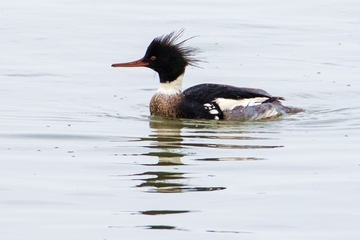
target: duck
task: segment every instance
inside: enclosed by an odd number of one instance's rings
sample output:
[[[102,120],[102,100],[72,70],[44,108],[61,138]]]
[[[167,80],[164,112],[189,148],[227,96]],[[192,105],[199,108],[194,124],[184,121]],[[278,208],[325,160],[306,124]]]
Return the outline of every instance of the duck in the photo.
[[[144,57],[136,61],[121,63],[115,63],[110,66],[115,67],[144,67],[149,68],[158,73],[159,77],[160,85],[158,89],[151,99],[149,107],[151,115],[166,118],[176,119],[180,118],[189,119],[206,119],[219,120],[248,121],[275,118],[284,114],[291,114],[303,111],[301,108],[284,106],[281,101],[286,100],[282,97],[273,96],[261,89],[239,87],[223,84],[205,83],[193,86],[183,91],[182,86],[185,71],[187,66],[191,66],[198,67],[201,61],[194,56],[201,51],[197,48],[189,46],[185,46],[185,43],[194,37],[179,41],[184,32],[184,28],[179,31],[171,33],[154,38],[146,50]]]

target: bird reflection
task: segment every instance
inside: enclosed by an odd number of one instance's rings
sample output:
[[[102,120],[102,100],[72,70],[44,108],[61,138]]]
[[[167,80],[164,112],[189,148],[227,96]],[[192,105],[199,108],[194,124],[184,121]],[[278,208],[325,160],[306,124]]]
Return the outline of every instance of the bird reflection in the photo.
[[[176,193],[181,192],[183,187],[187,185],[181,182],[186,179],[186,178],[183,173],[175,172],[153,172],[149,171],[151,172],[145,172],[140,174],[136,174],[136,176],[142,176],[144,177],[140,179],[144,181],[140,184],[136,186],[139,187],[150,187],[153,189],[148,191],[151,192],[173,193]]]
[[[183,122],[179,120],[172,120],[156,119],[149,122],[151,130],[152,128],[152,133],[146,138],[142,138],[141,141],[147,141],[151,143],[147,146],[151,151],[141,155],[158,157],[158,162],[155,164],[144,164],[150,166],[171,166],[186,165],[182,162],[182,158],[188,154],[182,150],[184,147],[183,142],[183,138],[181,135],[181,130],[184,126]],[[140,176],[143,182],[136,187],[145,187],[149,188],[148,192],[175,193],[194,191],[213,191],[226,189],[223,187],[195,187],[189,185],[190,174],[183,172],[178,172],[177,169],[169,170],[170,168],[165,171],[149,171],[133,175],[135,176]]]
[[[145,172],[140,174],[134,174],[134,176],[144,176],[144,178],[140,178],[143,182],[136,187],[150,187],[148,192],[165,193],[171,193],[192,192],[215,191],[227,189],[224,187],[194,187],[184,183],[190,181],[184,181],[191,177],[186,177],[186,173],[172,172],[162,172],[164,171],[156,172],[149,172]]]
[[[157,162],[154,164],[141,164],[143,165],[156,167],[161,166],[178,166],[178,168],[167,168],[166,171],[150,171],[133,175],[141,176],[142,183],[136,187],[154,187],[148,192],[158,192],[169,193],[193,191],[215,191],[225,189],[225,187],[193,187],[189,185],[190,174],[183,171],[179,173],[177,170],[187,165],[183,163],[183,157],[194,154],[188,150],[200,148],[209,149],[219,149],[219,153],[217,157],[211,157],[197,158],[198,161],[224,161],[265,160],[263,158],[252,156],[239,156],[239,150],[254,149],[268,149],[284,147],[280,145],[264,145],[263,142],[272,139],[268,137],[274,135],[273,133],[267,134],[268,138],[264,138],[259,132],[254,132],[247,130],[243,131],[242,125],[236,125],[219,121],[170,120],[155,118],[151,118],[149,122],[151,132],[148,137],[142,137],[137,141],[147,142],[146,148],[151,149],[146,153],[140,154],[146,156],[157,157]],[[230,156],[222,157],[221,155],[225,150],[234,152],[234,156]],[[265,133],[260,126],[261,133]]]
[[[153,130],[148,139],[152,141],[152,144],[148,147],[155,150],[144,155],[153,156],[157,156],[159,160],[157,165],[182,165],[181,158],[187,155],[178,150],[184,147],[182,145],[183,139],[181,136],[181,130],[183,126],[181,121],[177,121],[161,120],[156,121],[152,120],[149,124],[151,129]]]

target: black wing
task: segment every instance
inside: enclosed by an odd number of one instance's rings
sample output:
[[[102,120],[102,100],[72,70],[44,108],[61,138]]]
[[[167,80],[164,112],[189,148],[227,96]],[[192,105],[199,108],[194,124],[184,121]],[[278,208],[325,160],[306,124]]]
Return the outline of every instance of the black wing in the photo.
[[[234,99],[237,100],[251,98],[260,97],[273,98],[270,94],[265,91],[260,89],[246,88],[240,88],[232,86],[227,85],[211,84],[200,84],[186,89],[183,93],[185,97],[189,98],[194,101],[205,104],[206,103],[211,102],[218,98]]]
[[[239,88],[227,85],[211,84],[200,84],[187,89],[183,92],[184,98],[181,104],[180,109],[182,109],[181,117],[188,118],[220,119],[223,119],[223,115],[222,111],[218,105],[213,101],[218,98],[233,99],[237,100],[250,98],[263,97],[273,99],[271,95],[265,91],[260,89],[244,88]],[[275,98],[278,99],[283,99],[281,98]]]

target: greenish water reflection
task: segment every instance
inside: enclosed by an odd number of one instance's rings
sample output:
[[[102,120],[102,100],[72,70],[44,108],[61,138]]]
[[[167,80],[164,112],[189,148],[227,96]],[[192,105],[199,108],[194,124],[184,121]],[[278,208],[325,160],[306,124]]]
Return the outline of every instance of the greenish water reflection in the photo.
[[[135,141],[141,142],[144,149],[149,149],[149,151],[139,155],[150,157],[156,157],[158,162],[149,164],[140,164],[145,166],[154,167],[165,167],[164,171],[158,169],[134,174],[139,181],[139,175],[142,182],[135,186],[141,188],[147,188],[147,192],[166,193],[178,193],[200,191],[215,191],[227,189],[223,186],[193,186],[189,184],[191,174],[186,172],[184,167],[180,171],[173,166],[186,166],[182,160],[186,157],[196,161],[233,161],[256,160],[264,160],[264,158],[253,156],[238,156],[246,153],[245,149],[269,149],[283,147],[278,145],[269,145],[259,144],[269,139],[262,136],[252,136],[253,132],[248,129],[246,124],[240,124],[234,125],[233,123],[217,121],[170,120],[155,118],[150,118],[149,125],[151,131],[148,136],[142,137]],[[207,152],[207,149],[219,149],[216,156],[211,156],[207,157],[203,154],[197,154],[197,152]],[[231,151],[235,155],[232,157],[226,156],[222,158],[221,151]],[[202,155],[199,159],[198,155]]]

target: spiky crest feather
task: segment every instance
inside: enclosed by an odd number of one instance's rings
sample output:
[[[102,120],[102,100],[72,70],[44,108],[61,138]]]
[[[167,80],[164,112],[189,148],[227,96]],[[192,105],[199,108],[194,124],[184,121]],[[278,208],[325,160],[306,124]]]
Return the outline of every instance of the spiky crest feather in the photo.
[[[175,48],[178,52],[180,52],[187,63],[187,65],[190,65],[195,67],[199,67],[199,62],[203,62],[203,61],[194,57],[196,54],[202,52],[199,48],[186,46],[183,46],[184,43],[191,39],[192,39],[198,36],[195,36],[191,37],[181,41],[181,42],[176,43],[182,36],[184,32],[185,28],[181,28],[178,32],[174,31],[169,34],[158,37],[153,40],[149,46],[149,48],[153,47],[154,46],[162,46],[171,47]]]

